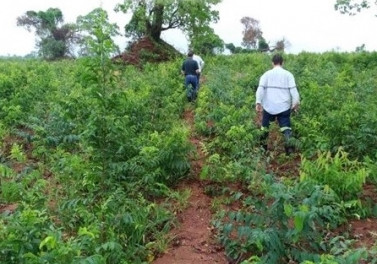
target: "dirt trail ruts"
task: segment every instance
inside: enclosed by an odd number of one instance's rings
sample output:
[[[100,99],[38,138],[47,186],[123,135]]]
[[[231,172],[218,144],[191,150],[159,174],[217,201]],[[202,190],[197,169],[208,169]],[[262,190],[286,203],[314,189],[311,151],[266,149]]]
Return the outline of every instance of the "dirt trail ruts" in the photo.
[[[212,263],[227,264],[228,262],[225,256],[223,248],[214,241],[214,234],[211,225],[211,198],[206,195],[204,191],[205,183],[199,180],[199,175],[203,165],[204,155],[201,151],[201,140],[193,135],[190,141],[196,147],[197,153],[197,157],[193,157],[191,161],[192,173],[188,180],[184,181],[179,188],[184,189],[188,189],[192,192],[189,199],[187,208],[178,215],[179,224],[176,229],[172,230],[171,236],[174,238],[172,244],[165,253],[153,262],[155,264],[210,264]],[[184,114],[184,119],[188,124],[193,131],[194,114],[192,109],[187,109]]]

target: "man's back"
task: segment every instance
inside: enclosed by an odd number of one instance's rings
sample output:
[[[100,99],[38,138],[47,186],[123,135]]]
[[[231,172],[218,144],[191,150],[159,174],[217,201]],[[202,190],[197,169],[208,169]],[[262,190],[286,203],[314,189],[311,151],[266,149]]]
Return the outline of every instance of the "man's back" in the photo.
[[[194,60],[191,58],[187,58],[184,62],[182,66],[182,70],[184,71],[185,75],[196,75],[196,70],[200,69],[199,68],[198,63]]]
[[[267,111],[272,114],[283,112],[291,107],[292,101],[295,102],[298,100],[298,93],[296,87],[295,80],[293,74],[279,66],[277,66],[263,74],[260,80],[257,95],[263,103],[263,108]]]
[[[266,84],[267,87],[276,88],[288,89],[294,87],[295,87],[294,79],[293,74],[281,67],[273,67],[275,68],[271,69],[264,74],[265,76],[261,78],[265,78]]]

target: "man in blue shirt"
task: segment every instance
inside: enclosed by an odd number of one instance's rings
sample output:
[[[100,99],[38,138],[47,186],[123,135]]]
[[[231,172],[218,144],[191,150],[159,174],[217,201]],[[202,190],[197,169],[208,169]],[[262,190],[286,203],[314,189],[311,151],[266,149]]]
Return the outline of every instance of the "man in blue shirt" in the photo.
[[[196,99],[197,94],[198,82],[197,74],[199,73],[199,68],[198,64],[193,58],[193,52],[189,50],[187,57],[187,59],[183,62],[182,66],[181,71],[185,76],[185,85],[187,97],[188,101],[190,102]]]

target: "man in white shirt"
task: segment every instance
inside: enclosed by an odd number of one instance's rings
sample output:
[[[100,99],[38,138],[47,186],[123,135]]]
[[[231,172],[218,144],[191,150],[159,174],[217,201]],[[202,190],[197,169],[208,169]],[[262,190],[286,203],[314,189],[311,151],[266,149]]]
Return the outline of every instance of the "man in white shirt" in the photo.
[[[267,150],[267,145],[268,129],[271,122],[277,119],[281,131],[284,135],[285,139],[285,150],[287,155],[293,152],[293,148],[289,142],[292,133],[291,130],[291,124],[290,117],[291,111],[295,111],[298,109],[300,102],[300,97],[295,82],[293,74],[283,68],[283,57],[279,54],[275,54],[272,59],[273,68],[264,73],[261,77],[259,83],[256,93],[256,111],[261,112],[263,111],[262,124],[261,130],[265,132],[262,136],[263,149]]]
[[[200,82],[200,78],[201,72],[203,68],[205,63],[204,62],[202,58],[198,55],[194,54],[193,57],[194,60],[197,61],[199,68],[199,73],[197,75],[198,83],[197,90],[199,90]]]

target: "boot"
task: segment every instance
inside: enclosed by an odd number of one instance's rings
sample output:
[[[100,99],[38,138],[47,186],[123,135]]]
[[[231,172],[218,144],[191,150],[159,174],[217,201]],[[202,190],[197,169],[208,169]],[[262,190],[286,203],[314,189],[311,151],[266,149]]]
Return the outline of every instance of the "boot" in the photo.
[[[293,153],[294,153],[294,148],[289,146],[285,146],[285,152],[287,156],[288,156]]]
[[[294,152],[294,148],[291,143],[290,141],[292,136],[292,134],[291,129],[287,129],[283,131],[283,133],[285,141],[285,151],[286,155],[289,155],[293,153]]]
[[[263,151],[267,151],[268,149],[267,141],[269,133],[267,132],[269,131],[264,131],[260,138],[260,143],[262,147],[265,150]]]
[[[262,147],[266,153],[267,149],[268,151],[268,145],[266,144],[262,144]]]
[[[188,102],[192,102],[194,100],[193,96],[194,98],[193,92],[191,87],[188,87],[187,90],[186,95],[187,93],[187,98]]]

